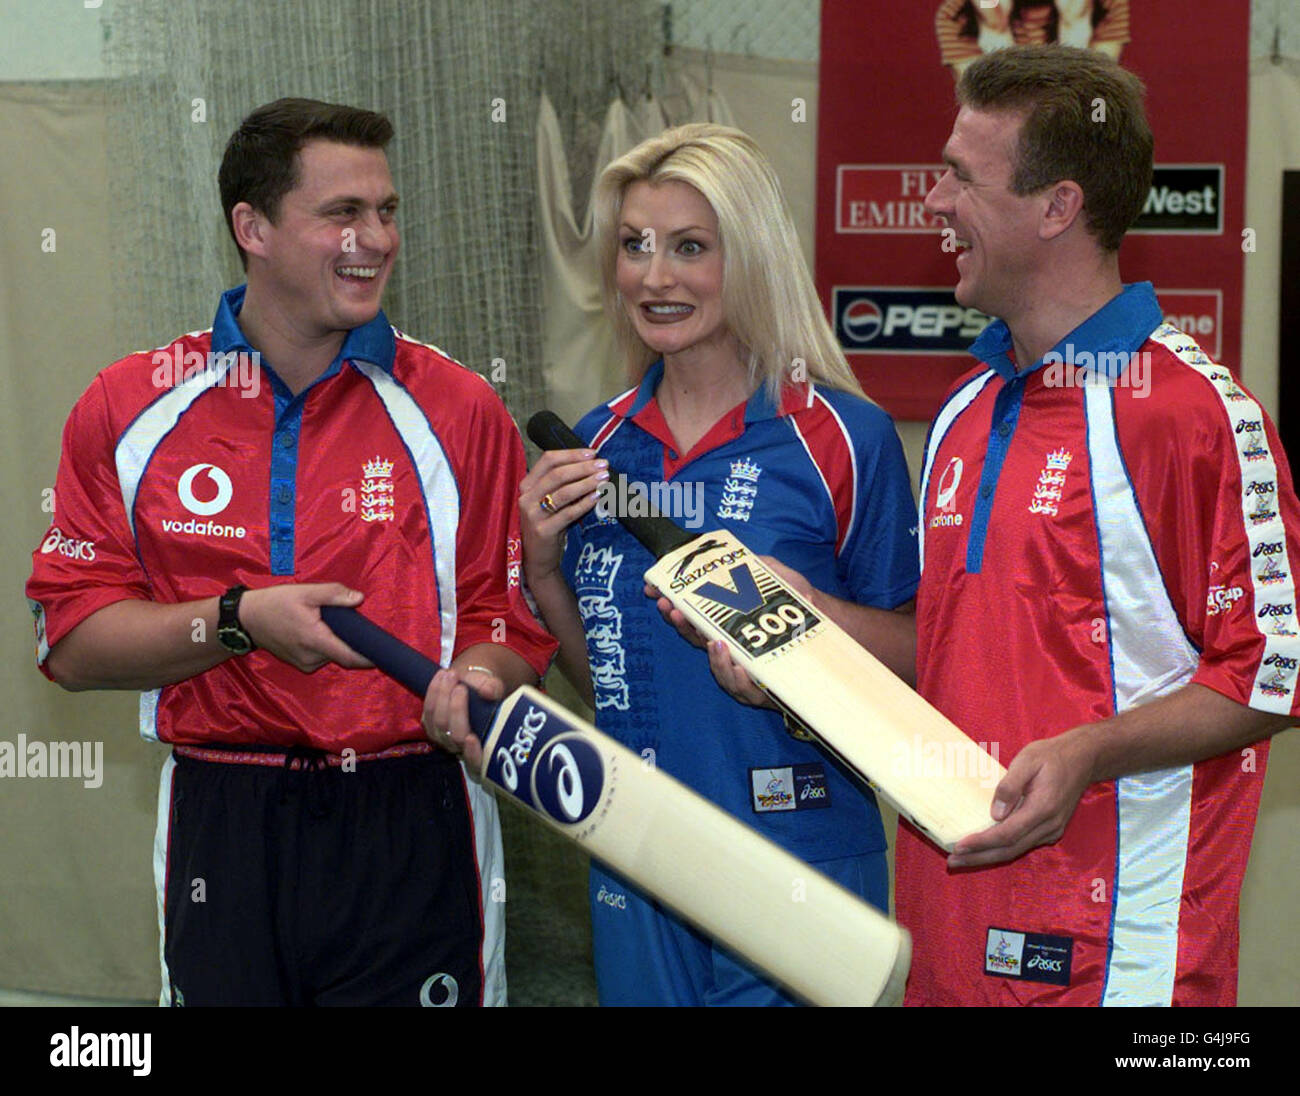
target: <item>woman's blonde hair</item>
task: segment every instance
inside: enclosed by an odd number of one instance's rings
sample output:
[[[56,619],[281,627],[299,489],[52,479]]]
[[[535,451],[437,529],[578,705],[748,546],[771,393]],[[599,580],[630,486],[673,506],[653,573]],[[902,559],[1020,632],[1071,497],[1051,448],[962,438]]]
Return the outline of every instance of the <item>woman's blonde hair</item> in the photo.
[[[859,395],[863,393],[825,317],[810,276],[778,180],[767,158],[749,136],[734,128],[702,123],[679,126],[645,141],[604,169],[596,189],[596,221],[605,303],[632,381],[638,383],[658,354],[641,341],[628,318],[615,281],[621,209],[627,189],[636,182],[680,181],[694,187],[709,203],[717,217],[724,264],[722,303],[724,321],[747,355],[751,382],[763,384],[778,407],[783,386],[804,378],[798,364],[804,363],[807,379]]]

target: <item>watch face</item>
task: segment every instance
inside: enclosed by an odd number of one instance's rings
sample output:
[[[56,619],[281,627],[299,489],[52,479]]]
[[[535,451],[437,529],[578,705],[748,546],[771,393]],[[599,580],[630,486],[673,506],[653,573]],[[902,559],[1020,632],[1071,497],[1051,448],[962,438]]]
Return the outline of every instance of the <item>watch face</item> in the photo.
[[[245,654],[253,650],[253,645],[249,637],[240,629],[236,627],[226,627],[218,629],[218,637],[223,646],[237,654]]]

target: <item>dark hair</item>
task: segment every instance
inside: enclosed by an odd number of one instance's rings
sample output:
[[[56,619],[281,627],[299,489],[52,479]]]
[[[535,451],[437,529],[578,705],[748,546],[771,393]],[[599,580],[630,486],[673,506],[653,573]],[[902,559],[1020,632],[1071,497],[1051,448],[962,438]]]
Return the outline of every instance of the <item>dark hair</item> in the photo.
[[[245,118],[227,142],[217,178],[227,227],[234,239],[232,210],[239,202],[246,202],[274,222],[278,216],[280,201],[297,183],[298,153],[309,140],[322,139],[359,147],[384,148],[393,136],[393,126],[385,115],[363,109],[302,98],[283,98],[259,107]],[[247,255],[239,247],[241,262],[247,268]]]
[[[967,67],[956,86],[959,104],[979,110],[1019,111],[1025,114],[1015,155],[1012,191],[1019,195],[1035,193],[1064,179],[1074,180],[1083,191],[1086,226],[1105,251],[1117,251],[1126,231],[1141,213],[1149,193],[1153,168],[1153,138],[1144,112],[1142,82],[1108,56],[1095,51],[1054,44],[1010,47],[985,55]]]

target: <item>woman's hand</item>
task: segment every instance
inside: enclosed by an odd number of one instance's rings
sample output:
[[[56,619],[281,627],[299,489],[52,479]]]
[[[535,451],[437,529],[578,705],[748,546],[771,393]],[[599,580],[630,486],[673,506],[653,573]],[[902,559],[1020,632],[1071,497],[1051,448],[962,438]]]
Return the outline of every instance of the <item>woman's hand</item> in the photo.
[[[520,508],[525,576],[531,587],[558,571],[563,555],[565,529],[591,510],[598,498],[600,485],[609,480],[608,462],[597,458],[591,449],[545,451],[520,485]]]

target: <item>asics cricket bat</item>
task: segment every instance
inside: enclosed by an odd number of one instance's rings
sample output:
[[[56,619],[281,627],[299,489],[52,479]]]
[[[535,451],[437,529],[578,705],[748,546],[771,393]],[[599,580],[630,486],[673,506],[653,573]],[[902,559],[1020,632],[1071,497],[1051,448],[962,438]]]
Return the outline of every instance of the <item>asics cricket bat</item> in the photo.
[[[733,657],[779,706],[841,762],[863,778],[913,824],[949,852],[958,840],[993,824],[990,812],[994,789],[1005,773],[1005,768],[845,632],[780,579],[728,530],[692,534],[650,508],[647,498],[644,515],[614,515],[657,559],[644,575],[705,637],[724,641]],[[543,450],[588,448],[553,412],[542,411],[529,420],[528,434]]]
[[[524,686],[497,703],[483,700],[470,689],[470,721],[483,746],[482,780],[500,799],[513,800],[755,965],[800,998],[817,1005],[900,1004],[911,957],[909,934],[863,901],[531,687]],[[437,666],[354,610],[322,606],[321,615],[342,640],[422,699]]]

